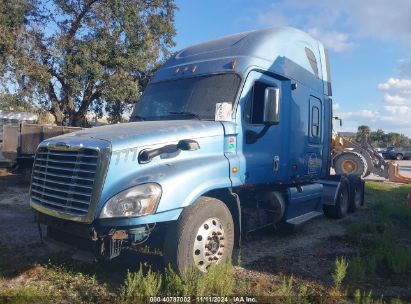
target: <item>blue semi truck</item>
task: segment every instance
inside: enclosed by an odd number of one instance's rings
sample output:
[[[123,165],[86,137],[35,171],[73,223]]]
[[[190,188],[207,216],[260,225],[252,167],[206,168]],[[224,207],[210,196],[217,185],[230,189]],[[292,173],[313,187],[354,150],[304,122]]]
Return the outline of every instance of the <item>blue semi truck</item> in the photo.
[[[134,108],[130,123],[93,128],[46,140],[39,145],[33,167],[30,201],[31,207],[35,209],[39,223],[46,224],[48,236],[91,249],[96,255],[110,259],[119,255],[124,248],[145,245],[161,248],[165,261],[181,272],[188,266],[206,272],[209,266],[229,258],[235,246],[240,246],[242,237],[252,231],[272,225],[297,225],[322,214],[339,218],[356,209],[363,203],[364,183],[359,177],[330,175],[330,156],[332,129],[332,110],[330,68],[326,49],[321,43],[300,30],[286,27],[260,30],[236,34],[189,47],[175,54],[158,70]]]

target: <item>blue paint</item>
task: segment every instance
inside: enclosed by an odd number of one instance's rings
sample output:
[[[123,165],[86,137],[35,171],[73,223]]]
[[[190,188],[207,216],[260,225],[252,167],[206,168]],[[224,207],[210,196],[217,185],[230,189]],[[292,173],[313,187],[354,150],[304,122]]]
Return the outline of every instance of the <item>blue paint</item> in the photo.
[[[143,121],[95,128],[69,134],[44,141],[42,145],[64,141],[69,144],[89,147],[91,143],[98,141],[109,145],[111,150],[109,163],[90,217],[82,219],[77,217],[71,219],[106,227],[124,227],[177,220],[183,208],[194,203],[202,195],[214,189],[231,189],[235,191],[244,186],[258,189],[262,184],[286,191],[288,195],[286,218],[292,218],[308,212],[321,210],[323,187],[317,180],[328,176],[331,127],[331,107],[329,79],[324,46],[303,32],[290,28],[275,28],[237,34],[204,43],[184,49],[168,60],[157,72],[151,82],[150,86],[167,82],[172,85],[173,81],[203,77],[228,73],[234,73],[240,77],[240,85],[236,88],[231,121],[198,120],[194,117],[150,117],[142,117]],[[161,199],[153,214],[140,217],[98,220],[101,210],[109,199],[122,191],[143,183],[158,183],[162,189]],[[246,143],[246,131],[261,133],[266,124],[253,122],[248,112],[256,83],[279,88],[281,96],[280,109],[280,122],[269,127],[264,135],[254,143]],[[195,140],[200,148],[194,151],[172,151],[157,157],[148,163],[139,163],[139,153],[144,150],[150,150],[177,143],[185,139]],[[48,212],[32,203],[32,207],[55,216],[70,219],[68,215],[63,212]],[[314,55],[314,64],[307,55],[307,49]],[[201,94],[213,94],[213,86]],[[327,193],[335,190],[335,186],[327,186]],[[297,190],[296,185],[302,185],[302,192]],[[214,104],[210,104],[207,111],[213,110]],[[177,88],[184,93],[184,85]],[[164,98],[174,93],[167,91]],[[201,101],[207,106],[206,98]]]

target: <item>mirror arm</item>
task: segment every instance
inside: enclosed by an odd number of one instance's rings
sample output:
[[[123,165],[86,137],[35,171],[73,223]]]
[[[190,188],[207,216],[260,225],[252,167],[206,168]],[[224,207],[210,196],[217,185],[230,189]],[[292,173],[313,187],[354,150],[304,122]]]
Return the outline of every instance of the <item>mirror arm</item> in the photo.
[[[266,124],[260,132],[258,132],[258,133],[252,130],[246,130],[246,144],[253,144],[259,139],[265,135],[268,130],[273,124]]]

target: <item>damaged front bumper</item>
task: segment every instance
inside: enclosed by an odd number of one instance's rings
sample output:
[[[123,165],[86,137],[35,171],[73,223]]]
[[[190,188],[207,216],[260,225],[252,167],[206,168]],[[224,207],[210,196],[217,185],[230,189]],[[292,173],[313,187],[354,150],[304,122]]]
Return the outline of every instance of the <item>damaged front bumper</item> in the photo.
[[[87,224],[60,219],[38,212],[36,212],[36,219],[38,223],[47,226],[47,237],[59,242],[62,242],[75,248],[92,252],[96,258],[112,259],[120,255],[122,249],[136,245],[140,245],[148,240],[151,233],[155,229],[155,224],[148,224],[124,227],[111,227],[93,224]]]

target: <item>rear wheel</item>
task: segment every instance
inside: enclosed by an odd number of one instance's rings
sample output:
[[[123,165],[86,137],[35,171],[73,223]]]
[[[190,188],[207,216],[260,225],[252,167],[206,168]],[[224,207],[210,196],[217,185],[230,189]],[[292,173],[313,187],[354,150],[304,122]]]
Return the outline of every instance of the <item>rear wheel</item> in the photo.
[[[362,206],[364,205],[364,182],[359,176],[351,175],[348,178],[350,182],[349,204],[348,212],[354,212]]]
[[[347,174],[345,175],[352,174],[357,175],[363,177],[367,174],[368,170],[367,162],[364,157],[360,154],[356,152],[344,152],[336,157],[334,161],[334,167],[336,174],[342,175]]]
[[[339,187],[336,194],[336,200],[335,205],[324,205],[323,208],[324,213],[327,217],[334,218],[343,218],[347,214],[349,207],[349,182],[347,178],[342,176]]]
[[[396,155],[396,160],[403,160],[404,159],[403,155],[399,153],[399,154]]]
[[[208,268],[213,265],[221,262],[225,262],[228,258],[231,258],[234,241],[234,226],[232,217],[230,212],[226,205],[221,201],[217,199],[208,197],[201,197],[191,206],[185,208],[175,226],[167,232],[164,245],[164,257],[166,264],[170,264],[179,274],[183,274],[187,269],[196,268],[203,272],[207,272]]]

